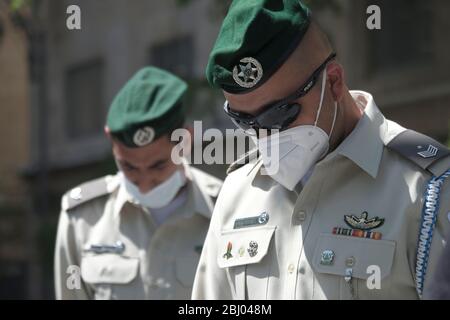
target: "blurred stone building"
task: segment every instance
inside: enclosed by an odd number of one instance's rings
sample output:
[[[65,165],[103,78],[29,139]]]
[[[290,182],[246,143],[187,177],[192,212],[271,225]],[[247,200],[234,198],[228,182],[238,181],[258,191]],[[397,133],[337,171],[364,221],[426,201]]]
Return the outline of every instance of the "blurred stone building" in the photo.
[[[188,81],[192,89],[187,100],[191,120],[203,120],[203,130],[211,126],[222,129],[234,127],[221,112],[222,99],[220,93],[210,90],[204,78],[205,65],[225,12],[227,0],[135,0],[131,1],[119,0],[43,0],[34,2],[32,23],[28,25],[28,35],[13,24],[4,5],[0,9],[0,142],[2,153],[0,160],[0,172],[4,178],[0,183],[0,236],[2,240],[0,250],[0,298],[9,297],[12,287],[16,289],[15,296],[27,298],[52,298],[52,264],[53,246],[61,194],[81,182],[115,171],[108,142],[103,135],[103,127],[108,107],[115,94],[133,73],[146,64],[152,64],[171,70]],[[448,41],[450,2],[443,0],[402,0],[388,1],[335,0],[331,1],[311,1],[317,18],[334,42],[340,61],[344,66],[350,88],[369,91],[374,94],[377,103],[388,118],[445,142],[448,138],[450,114],[450,45]],[[366,29],[367,6],[376,3],[381,7],[382,30]],[[81,30],[67,30],[67,7],[73,3],[81,8]],[[206,169],[224,177],[224,165]]]
[[[28,78],[28,45],[27,36],[20,22],[19,17],[9,13],[6,3],[0,1],[0,178],[0,297],[7,297],[20,298],[27,289],[27,267],[29,263],[27,248],[29,231],[27,223],[29,204],[27,197],[27,186],[20,174],[21,170],[28,164],[30,148],[30,110],[29,105],[30,88]]]
[[[450,45],[448,41],[450,2],[443,0],[420,1],[416,0],[379,0],[375,1],[335,0],[340,7],[337,20],[332,19],[333,13],[325,13],[320,20],[334,40],[341,61],[345,67],[350,88],[368,91],[373,94],[378,105],[386,116],[406,127],[420,131],[446,143],[447,142],[450,125]],[[370,30],[366,28],[367,6],[377,4],[381,10],[381,30]]]

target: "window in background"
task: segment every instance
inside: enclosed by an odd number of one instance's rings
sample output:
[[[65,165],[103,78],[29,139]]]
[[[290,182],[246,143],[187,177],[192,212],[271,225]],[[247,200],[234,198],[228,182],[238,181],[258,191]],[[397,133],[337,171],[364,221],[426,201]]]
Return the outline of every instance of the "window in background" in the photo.
[[[103,91],[103,75],[104,69],[102,61],[98,59],[67,69],[65,82],[66,102],[66,117],[65,122],[69,139],[76,139],[89,137],[94,135],[101,134],[104,122],[105,114]]]
[[[3,22],[0,17],[0,46],[1,44],[3,39],[4,33],[4,29]]]
[[[194,59],[194,45],[192,36],[183,36],[152,46],[150,50],[150,64],[154,65],[161,68],[169,71],[185,79],[192,79],[194,76],[194,67],[193,63]]]
[[[372,31],[368,32],[369,36],[370,68],[373,71],[380,72],[405,68],[426,66],[433,62],[433,11],[434,1],[410,0],[376,0],[367,2],[367,5],[377,4],[381,9],[381,16],[382,26],[381,30]]]

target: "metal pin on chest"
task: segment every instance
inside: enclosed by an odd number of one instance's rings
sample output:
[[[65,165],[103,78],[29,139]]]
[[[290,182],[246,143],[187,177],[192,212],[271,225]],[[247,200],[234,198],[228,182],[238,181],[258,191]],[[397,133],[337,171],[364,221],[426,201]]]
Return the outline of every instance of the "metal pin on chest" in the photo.
[[[86,252],[92,252],[97,254],[112,253],[117,254],[121,254],[124,252],[125,248],[125,244],[121,241],[117,241],[115,244],[111,245],[106,245],[102,244],[98,245],[99,244],[93,244],[89,246],[90,247],[84,250]]]
[[[335,255],[334,251],[330,250],[324,250],[321,255],[321,259],[320,264],[323,265],[329,266],[333,265],[334,261]]]

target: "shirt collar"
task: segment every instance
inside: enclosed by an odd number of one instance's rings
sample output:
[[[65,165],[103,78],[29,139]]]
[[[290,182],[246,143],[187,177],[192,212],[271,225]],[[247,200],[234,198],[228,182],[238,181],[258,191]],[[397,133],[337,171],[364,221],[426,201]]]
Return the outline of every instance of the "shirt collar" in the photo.
[[[353,98],[358,105],[364,109],[364,113],[357,125],[351,133],[338,147],[331,155],[339,154],[349,159],[374,178],[377,177],[387,134],[387,121],[378,108],[371,94],[361,91],[350,91]]]
[[[122,184],[123,174],[122,172],[118,172],[116,176],[118,183],[117,197],[116,197],[113,209],[113,216],[118,218],[122,209],[127,202],[132,203],[132,201],[131,197],[126,190],[123,183]]]
[[[187,210],[186,213],[191,215],[197,213],[202,215],[210,219],[214,206],[214,204],[211,199],[207,192],[202,188],[204,187],[199,180],[194,170],[192,170],[188,162],[183,158],[183,164],[186,177],[188,181],[188,203],[190,204],[190,208],[192,208],[195,210]]]

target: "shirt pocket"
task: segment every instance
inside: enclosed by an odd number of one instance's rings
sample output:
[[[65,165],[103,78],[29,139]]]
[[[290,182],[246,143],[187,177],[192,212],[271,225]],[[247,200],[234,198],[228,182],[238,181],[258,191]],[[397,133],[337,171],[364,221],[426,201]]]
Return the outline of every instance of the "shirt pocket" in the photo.
[[[257,227],[255,228],[226,230],[221,232],[219,247],[217,258],[218,266],[223,269],[227,269],[231,281],[234,288],[234,298],[238,300],[251,299],[267,299],[267,282],[269,278],[272,259],[268,255],[271,240],[275,231],[276,227]],[[252,296],[248,296],[248,292],[251,292]]]
[[[394,241],[368,239],[327,234],[321,234],[315,250],[312,263],[315,271],[314,288],[314,299],[373,299],[386,298],[390,289],[390,279],[396,245]],[[345,277],[348,276],[351,271],[351,281],[346,281]]]
[[[199,259],[199,255],[195,253],[191,254],[187,254],[179,256],[175,260],[175,270],[176,278],[179,284],[180,284],[185,288],[192,288],[193,283]]]
[[[139,259],[121,256],[116,254],[100,254],[98,255],[89,255],[82,257],[81,264],[81,276],[84,282],[90,285],[95,290],[95,299],[111,299],[113,292],[113,286],[122,286],[129,285],[137,276],[139,268]]]

